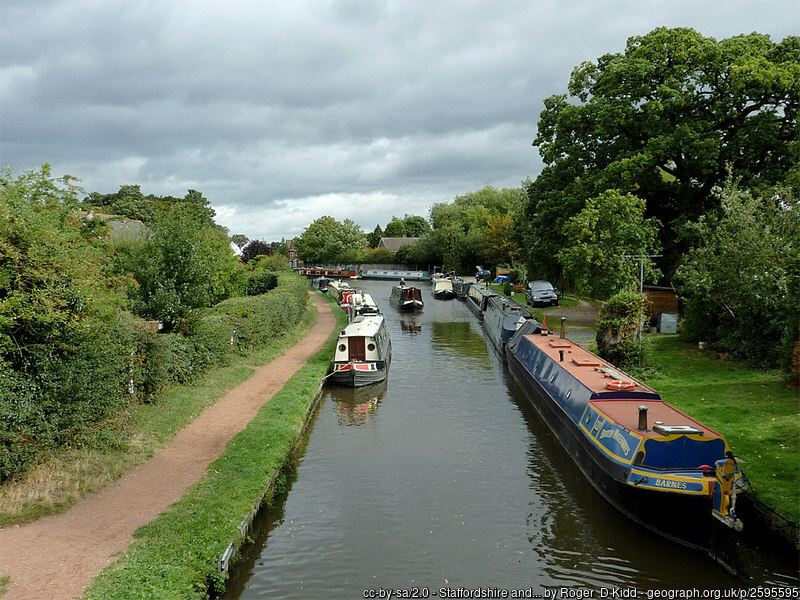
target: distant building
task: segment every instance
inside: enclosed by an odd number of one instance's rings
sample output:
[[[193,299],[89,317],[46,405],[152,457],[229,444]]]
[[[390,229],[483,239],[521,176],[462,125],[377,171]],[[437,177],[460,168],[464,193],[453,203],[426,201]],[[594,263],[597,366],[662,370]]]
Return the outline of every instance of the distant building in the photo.
[[[294,245],[294,239],[286,240],[286,247],[289,264],[290,268],[298,268],[299,264],[297,257],[297,251]]]
[[[381,237],[378,244],[378,248],[384,248],[394,253],[404,246],[411,246],[418,242],[419,238],[415,237],[407,237]]]

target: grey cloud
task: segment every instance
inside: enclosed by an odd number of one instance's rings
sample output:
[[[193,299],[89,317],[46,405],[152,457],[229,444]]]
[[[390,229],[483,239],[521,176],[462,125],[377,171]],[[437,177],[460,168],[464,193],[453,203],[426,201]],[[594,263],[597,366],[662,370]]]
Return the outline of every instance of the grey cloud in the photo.
[[[4,0],[0,5],[0,162],[22,171],[46,161],[81,178],[89,191],[113,191],[122,183],[141,183],[148,193],[181,194],[189,187],[202,190],[216,205],[241,208],[280,206],[327,194],[382,194],[391,199],[385,222],[396,212],[397,198],[445,199],[487,185],[515,185],[542,167],[536,149],[531,146],[544,98],[564,91],[573,66],[624,49],[625,39],[660,26],[687,25],[719,38],[757,29],[779,39],[798,29],[795,3],[777,0],[760,7],[746,1],[664,2],[635,0],[469,1],[333,0],[329,2],[224,2],[209,1],[141,2]]]

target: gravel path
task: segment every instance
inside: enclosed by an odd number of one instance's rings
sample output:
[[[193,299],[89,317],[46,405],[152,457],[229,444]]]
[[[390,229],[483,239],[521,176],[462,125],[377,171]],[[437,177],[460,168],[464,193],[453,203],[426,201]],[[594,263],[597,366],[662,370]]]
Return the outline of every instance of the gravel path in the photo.
[[[43,518],[29,524],[0,529],[0,575],[11,575],[11,580],[5,600],[59,600],[79,597],[101,570],[114,562],[133,540],[132,534],[140,526],[151,521],[182,496],[189,487],[202,479],[208,465],[222,453],[231,439],[248,424],[258,411],[327,340],[335,325],[335,319],[328,303],[313,295],[319,311],[316,323],[308,335],[278,358],[257,370],[253,376],[235,388],[180,432],[172,443],[151,459],[100,491],[81,500],[65,513]]]

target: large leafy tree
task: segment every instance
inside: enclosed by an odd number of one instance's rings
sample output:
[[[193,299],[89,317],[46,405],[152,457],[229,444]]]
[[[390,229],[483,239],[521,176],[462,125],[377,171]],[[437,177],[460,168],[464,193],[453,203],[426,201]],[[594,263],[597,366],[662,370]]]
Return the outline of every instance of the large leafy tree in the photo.
[[[497,255],[497,249],[491,247],[494,238],[487,238],[492,220],[499,216],[508,215],[515,224],[522,205],[522,190],[518,188],[508,188],[498,189],[491,186],[486,186],[480,190],[456,196],[452,203],[437,203],[432,206],[430,220],[433,230],[422,239],[430,238],[431,244],[416,244],[420,250],[431,249],[440,260],[447,266],[447,270],[463,271],[473,269],[476,264],[483,263],[492,256]]]
[[[366,236],[358,225],[350,219],[345,219],[342,223],[330,216],[323,216],[312,222],[294,242],[299,258],[308,263],[325,263],[346,262],[355,257],[357,253],[363,250],[366,242]]]
[[[656,218],[645,218],[645,202],[632,194],[622,194],[616,190],[607,190],[597,197],[589,200],[583,210],[569,220],[565,226],[566,246],[559,252],[558,257],[564,266],[565,275],[578,290],[598,299],[606,299],[618,292],[638,287],[642,266],[645,281],[657,278],[660,274],[653,266],[653,261],[648,256],[656,254],[659,224]],[[633,256],[641,256],[642,264]]]
[[[109,249],[102,236],[107,226],[102,219],[84,220],[78,218],[75,180],[68,176],[59,179],[52,177],[49,165],[45,164],[40,171],[29,171],[17,177],[8,169],[0,177],[0,372],[6,363],[18,368],[31,357],[67,349],[73,339],[87,332],[103,333],[117,318],[117,311],[122,304],[121,285],[110,276]]]
[[[781,181],[785,172],[800,161],[797,120],[800,103],[800,37],[789,37],[775,44],[765,35],[754,33],[716,41],[688,28],[659,28],[645,35],[629,38],[625,52],[605,55],[593,62],[585,62],[574,69],[569,82],[569,92],[578,102],[570,102],[565,93],[546,99],[535,140],[546,166],[536,181],[527,186],[530,255],[547,262],[552,273],[559,268],[552,259],[564,241],[564,223],[583,208],[585,201],[611,188],[646,199],[648,215],[656,217],[665,225],[664,246],[674,266],[682,249],[675,244],[674,231],[685,221],[694,220],[718,204],[710,192],[731,170],[741,176],[741,186],[759,191]]]

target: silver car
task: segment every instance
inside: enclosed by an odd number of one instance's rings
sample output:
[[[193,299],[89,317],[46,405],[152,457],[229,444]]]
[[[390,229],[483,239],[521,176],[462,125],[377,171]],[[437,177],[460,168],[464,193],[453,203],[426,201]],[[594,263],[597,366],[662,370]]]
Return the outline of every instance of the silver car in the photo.
[[[537,280],[529,282],[526,291],[526,302],[532,306],[557,306],[559,301],[557,291],[550,282]]]

